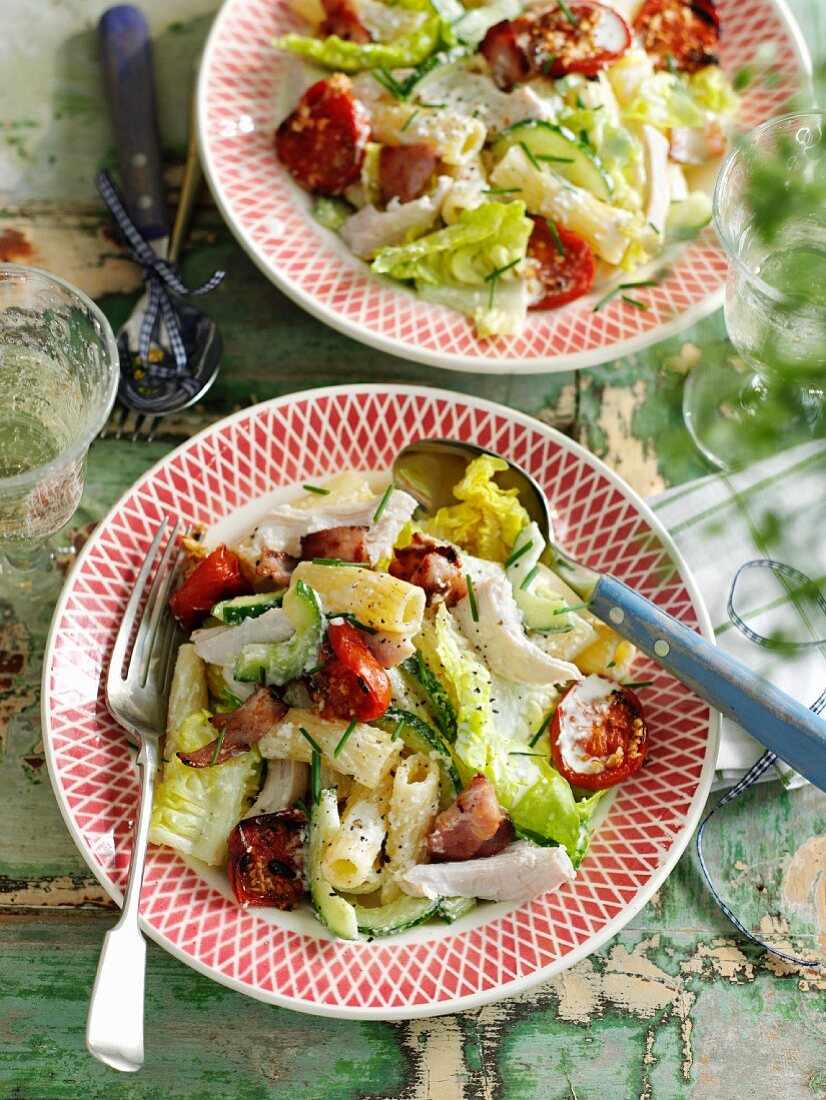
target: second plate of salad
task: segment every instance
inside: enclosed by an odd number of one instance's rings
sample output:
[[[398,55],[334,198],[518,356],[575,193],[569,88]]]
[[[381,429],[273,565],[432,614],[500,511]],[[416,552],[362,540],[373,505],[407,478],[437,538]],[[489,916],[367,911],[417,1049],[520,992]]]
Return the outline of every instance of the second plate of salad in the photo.
[[[199,128],[204,161],[217,201],[242,244],[274,283],[325,322],[376,347],[433,365],[470,370],[554,370],[586,365],[642,347],[697,319],[720,303],[726,265],[710,227],[710,196],[717,168],[734,134],[780,111],[809,69],[806,51],[782,1],[580,0],[524,5],[518,0],[467,6],[458,0],[281,0],[227,0],[216,21],[203,61],[199,94]]]

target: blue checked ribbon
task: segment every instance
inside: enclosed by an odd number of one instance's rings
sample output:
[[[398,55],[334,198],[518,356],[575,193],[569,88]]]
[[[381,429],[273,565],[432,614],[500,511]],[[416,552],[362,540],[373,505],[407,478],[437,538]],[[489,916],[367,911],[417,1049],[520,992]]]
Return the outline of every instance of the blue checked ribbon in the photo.
[[[746,927],[722,898],[713,881],[707,865],[703,848],[704,831],[711,818],[726,805],[732,802],[759,779],[778,759],[776,754],[767,750],[741,779],[713,807],[702,822],[696,835],[696,848],[703,876],[718,906],[739,932],[756,945],[787,961],[800,966],[819,967],[819,960],[806,960],[780,950],[763,941]],[[774,640],[751,630],[734,608],[737,584],[744,571],[756,568],[768,569],[792,581],[803,590],[811,593],[821,610],[826,614],[826,600],[809,577],[794,568],[770,559],[758,559],[744,563],[737,571],[730,589],[727,610],[731,623],[753,643],[765,647],[778,646]],[[781,643],[785,649],[804,648],[826,644],[826,639]],[[810,707],[816,715],[826,710],[826,691],[825,689]]]
[[[176,266],[158,255],[140,233],[127,210],[122,193],[106,171],[102,170],[95,175],[95,185],[117,224],[120,242],[127,255],[141,268],[147,291],[147,305],[139,336],[137,352],[149,382],[183,378],[187,370],[188,356],[174,302],[170,292],[180,295],[195,296],[206,294],[216,288],[226,276],[226,271],[218,270],[198,288],[190,289],[181,280]],[[150,363],[149,356],[153,334],[160,318],[164,322],[174,362]]]

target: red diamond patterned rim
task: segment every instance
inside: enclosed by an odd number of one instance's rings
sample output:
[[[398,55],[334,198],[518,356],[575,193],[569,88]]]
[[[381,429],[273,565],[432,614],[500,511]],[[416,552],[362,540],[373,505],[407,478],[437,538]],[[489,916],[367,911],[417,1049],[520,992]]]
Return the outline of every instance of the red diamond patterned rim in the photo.
[[[102,678],[130,588],[155,529],[163,515],[208,525],[270,490],[318,480],[342,469],[387,471],[398,448],[419,437],[436,436],[473,440],[522,464],[540,481],[554,504],[559,539],[594,568],[610,570],[682,621],[712,638],[708,615],[677,551],[645,504],[596,458],[538,421],[500,406],[439,390],[361,385],[321,389],[273,400],[219,422],[166,457],[125,494],[100,524],[76,563],[55,613],[43,667],[43,727],[50,777],[68,828],[96,877],[118,902],[125,886],[138,793],[137,775],[124,736],[104,709]],[[228,896],[223,874],[201,875],[168,850],[150,847],[141,905],[144,929],[165,948],[206,975],[256,998],[306,1012],[355,1018],[406,1018],[461,1010],[518,992],[581,960],[622,927],[658,889],[686,846],[708,793],[716,758],[718,730],[709,708],[663,671],[641,659],[634,677],[655,681],[644,693],[653,736],[650,762],[618,791],[573,884],[524,906],[482,905],[453,927],[431,924],[391,940],[352,944],[332,940],[308,911],[284,914],[240,910]]]
[[[232,231],[260,269],[288,296],[330,326],[360,341],[396,355],[435,366],[479,372],[521,372],[554,371],[595,364],[639,350],[688,326],[722,305],[726,263],[710,226],[697,240],[675,252],[668,276],[658,286],[634,292],[649,307],[643,311],[617,299],[593,313],[599,294],[593,294],[560,310],[531,314],[521,334],[480,342],[467,318],[445,308],[427,304],[397,284],[370,275],[367,266],[354,258],[335,234],[322,228],[311,216],[309,196],[294,183],[275,158],[272,137],[276,125],[296,100],[294,61],[270,48],[273,35],[301,28],[287,0],[226,0],[215,22],[202,62],[198,96],[198,122],[201,156],[214,197]],[[782,112],[801,76],[812,71],[804,41],[783,0],[717,0],[724,29],[720,62],[730,75],[754,61],[761,46],[771,42],[776,51],[773,63],[783,78],[771,88],[755,81],[743,94],[738,124],[744,130]],[[651,273],[638,272],[635,281]]]

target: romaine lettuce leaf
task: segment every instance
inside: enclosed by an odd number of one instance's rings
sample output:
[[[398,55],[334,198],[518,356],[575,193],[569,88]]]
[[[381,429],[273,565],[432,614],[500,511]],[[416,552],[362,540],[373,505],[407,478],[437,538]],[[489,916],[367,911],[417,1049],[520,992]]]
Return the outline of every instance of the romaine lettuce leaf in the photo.
[[[430,0],[397,0],[398,7],[423,14],[422,21],[415,31],[406,33],[394,41],[359,43],[332,35],[322,38],[291,33],[273,39],[273,46],[308,58],[329,69],[352,73],[368,69],[381,68],[389,69],[419,65],[440,45],[453,45],[455,37]]]
[[[518,334],[522,329],[527,315],[527,290],[524,281],[520,279],[498,282],[492,294],[488,285],[446,284],[433,285],[417,282],[417,291],[423,300],[464,313],[473,319],[479,339],[486,339],[494,336]]]
[[[504,459],[483,455],[469,464],[464,476],[452,490],[459,503],[442,508],[431,518],[422,522],[421,529],[432,535],[458,544],[469,553],[488,560],[502,563],[506,560],[517,537],[529,521],[529,516],[519,501],[517,490],[502,490],[493,479],[495,473],[508,468]]]
[[[738,106],[739,98],[734,91],[730,81],[717,65],[709,65],[690,75],[688,79],[689,87],[694,102],[704,111],[710,111],[719,115],[732,114]]]
[[[155,790],[150,827],[150,841],[171,847],[214,866],[226,862],[228,834],[243,816],[260,785],[261,757],[256,745],[245,753],[213,767],[195,768],[184,765],[175,754],[179,750],[193,752],[215,739],[216,730],[209,722],[209,712],[203,711],[189,716],[169,738],[173,755],[164,765],[163,778]]]
[[[489,287],[492,274],[508,267],[498,278],[505,280],[516,277],[512,266],[523,260],[533,224],[525,215],[525,205],[521,202],[487,202],[473,209],[464,210],[456,223],[420,237],[406,244],[384,248],[378,253],[371,266],[373,271],[400,280],[415,280],[419,283],[435,285],[466,284]]]
[[[649,123],[662,130],[683,126],[700,126],[703,121],[703,113],[694,101],[686,82],[678,76],[664,71],[658,71],[642,81],[634,97],[623,110],[623,119]]]
[[[493,785],[498,799],[517,827],[533,834],[545,843],[553,841],[564,845],[572,856],[577,853],[581,840],[581,820],[571,788],[567,781],[552,768],[541,749],[533,749],[523,740],[527,727],[506,731],[494,711],[494,683],[490,672],[464,637],[447,609],[442,604],[433,620],[428,620],[419,639],[426,659],[436,664],[457,712],[458,734],[453,748],[466,780],[478,773],[486,775]]]

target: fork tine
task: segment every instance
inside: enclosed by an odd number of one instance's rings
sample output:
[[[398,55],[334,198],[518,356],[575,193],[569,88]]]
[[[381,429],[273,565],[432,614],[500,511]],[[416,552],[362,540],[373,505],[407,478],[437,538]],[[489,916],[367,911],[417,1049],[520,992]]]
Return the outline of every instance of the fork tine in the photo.
[[[114,645],[110,662],[107,686],[115,680],[124,680],[123,667],[128,644],[146,585],[148,575],[151,569],[161,541],[168,524],[168,520],[165,516],[155,535],[139,572],[135,580],[134,587],[126,608]]]
[[[167,566],[172,555],[178,548],[177,537],[180,523],[176,522],[172,528],[165,548],[156,568],[130,659],[129,674],[138,667],[138,682],[142,687],[147,683],[159,634],[159,627],[168,608],[167,599],[170,587],[177,574],[178,562],[173,570],[168,570]],[[171,637],[174,632],[174,622],[169,615],[167,621],[171,627],[163,632]],[[165,641],[165,636],[161,636],[161,640]]]

